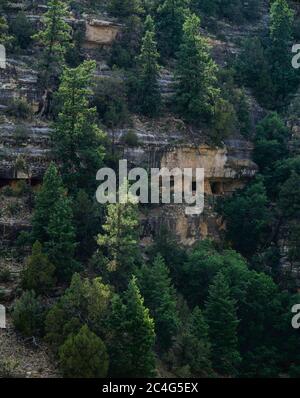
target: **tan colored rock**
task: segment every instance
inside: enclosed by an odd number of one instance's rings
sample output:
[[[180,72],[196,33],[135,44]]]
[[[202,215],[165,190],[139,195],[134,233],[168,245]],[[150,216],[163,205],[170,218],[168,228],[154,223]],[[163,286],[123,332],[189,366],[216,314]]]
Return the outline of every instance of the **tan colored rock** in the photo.
[[[96,20],[86,21],[86,27],[85,48],[93,48],[105,45],[111,45],[115,39],[121,28],[121,25],[112,22],[100,20]]]

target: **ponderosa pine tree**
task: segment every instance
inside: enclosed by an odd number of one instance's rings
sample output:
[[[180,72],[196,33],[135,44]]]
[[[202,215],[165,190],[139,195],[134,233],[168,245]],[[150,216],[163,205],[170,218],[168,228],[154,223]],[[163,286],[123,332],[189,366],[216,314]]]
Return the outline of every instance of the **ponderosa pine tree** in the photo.
[[[77,334],[70,334],[69,336],[59,350],[59,356],[60,366],[66,378],[106,378],[109,364],[109,360],[105,345],[101,338],[91,331],[85,323]]]
[[[182,28],[185,18],[188,14],[188,10],[189,0],[164,0],[160,5],[159,3],[156,12],[156,21],[158,36],[159,50],[161,55],[166,58],[170,57],[174,57],[179,48],[182,38]]]
[[[206,39],[199,34],[200,19],[194,14],[186,19],[183,29],[183,38],[178,57],[176,72],[176,79],[178,80],[176,92],[174,99],[176,111],[188,121],[194,123],[198,123],[202,120],[210,120],[214,114],[214,107],[220,95],[220,91],[217,87],[217,80],[216,73],[218,68],[210,56],[208,45]]]
[[[144,301],[137,286],[136,278],[133,276],[124,295],[124,301],[118,295],[113,299],[111,312],[108,322],[110,330],[110,338],[108,343],[110,360],[110,377],[127,377],[142,378],[155,376],[155,366],[154,345],[155,341],[154,322],[150,316],[149,311],[144,305]]]
[[[222,273],[220,271],[214,279],[212,284],[209,289],[209,293],[205,311],[205,317],[209,327],[209,333],[211,344],[211,349],[213,369],[222,376],[235,376],[238,372],[238,367],[241,360],[238,350],[238,344],[237,329],[239,322],[237,318],[236,311],[235,301],[231,298],[229,285]]]
[[[54,163],[51,163],[46,172],[43,178],[43,183],[41,188],[37,195],[33,216],[32,225],[32,242],[39,241],[42,245],[48,241],[48,235],[47,228],[50,221],[50,217],[53,212],[54,207],[57,202],[65,195],[65,190],[63,186],[62,180],[59,173],[57,168]]]
[[[127,284],[137,260],[139,251],[138,246],[138,227],[139,225],[137,204],[129,200],[127,203],[123,203],[109,204],[107,207],[107,213],[106,220],[103,226],[104,233],[99,235],[97,241],[98,245],[107,253],[106,265],[109,272],[113,273],[112,280],[117,287],[126,287]]]
[[[145,305],[149,308],[151,316],[155,319],[155,330],[159,347],[163,350],[169,349],[178,330],[180,322],[176,306],[176,292],[172,284],[168,269],[162,257],[159,254],[155,259],[152,266],[143,265],[138,274],[138,282],[141,288],[141,292],[145,300]]]
[[[39,79],[41,87],[45,90],[44,95],[44,103],[40,105],[40,113],[43,115],[49,113],[49,104],[52,88],[56,87],[59,73],[60,73],[65,62],[65,56],[68,50],[72,46],[71,39],[71,28],[66,21],[69,15],[67,3],[59,0],[49,0],[48,5],[48,9],[42,18],[43,28],[32,37],[43,47],[43,52],[40,69],[42,71]]]
[[[80,265],[74,260],[75,246],[75,233],[73,223],[73,217],[71,203],[66,195],[62,180],[54,163],[51,163],[44,176],[42,188],[38,194],[32,222],[32,229],[31,238],[33,242],[38,241],[43,245],[45,252],[48,256],[51,263],[55,265],[55,273],[59,280],[64,281],[68,280]]]
[[[60,161],[61,165],[61,171],[63,180],[71,194],[75,194],[81,189],[94,193],[96,180],[95,175],[103,163],[104,153],[104,149],[103,145],[104,133],[98,128],[96,117],[97,113],[96,108],[89,107],[89,100],[92,93],[91,88],[93,71],[95,70],[96,63],[92,61],[86,61],[75,69],[65,68],[57,95],[58,101],[63,105],[54,126],[54,130],[52,135],[53,149],[56,156]]]
[[[145,115],[152,117],[158,114],[161,103],[161,97],[158,83],[159,71],[158,58],[159,60],[159,54],[157,50],[157,44],[155,38],[155,26],[151,16],[147,16],[145,24],[145,34],[142,40],[142,46],[140,55],[138,58],[138,93],[137,98],[139,111]]]

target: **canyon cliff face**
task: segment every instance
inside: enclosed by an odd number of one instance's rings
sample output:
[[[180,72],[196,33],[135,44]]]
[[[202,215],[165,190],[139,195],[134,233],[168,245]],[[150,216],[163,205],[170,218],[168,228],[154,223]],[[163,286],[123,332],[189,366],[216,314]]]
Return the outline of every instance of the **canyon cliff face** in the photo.
[[[218,147],[207,145],[201,131],[191,134],[179,125],[166,120],[150,126],[135,118],[132,128],[108,132],[121,154],[121,158],[128,159],[130,166],[166,168],[203,168],[205,175],[205,206],[203,214],[196,216],[187,216],[182,205],[172,205],[152,206],[141,215],[143,230],[143,243],[148,244],[163,224],[174,232],[180,242],[187,245],[193,245],[197,240],[209,237],[217,239],[224,226],[212,207],[218,197],[231,194],[237,189],[241,188],[255,175],[257,168],[251,159],[252,145],[241,137],[231,137]],[[51,159],[50,146],[50,127],[45,120],[41,120],[34,115],[28,120],[10,118],[0,115],[0,186],[4,187],[8,185],[12,187],[19,181],[29,181],[34,188],[41,183],[43,175]],[[23,97],[31,104],[33,112],[37,112],[41,95],[37,83],[37,73],[33,63],[34,54],[14,55],[9,54],[6,69],[0,69],[0,111],[5,110],[12,99]],[[87,52],[99,50],[111,45],[123,27],[114,21],[86,16],[84,20],[79,20],[73,15],[69,22],[73,25],[85,26],[85,37],[83,45]],[[18,232],[24,228],[24,222],[16,217],[3,219],[0,214],[0,239],[15,238]],[[172,94],[173,75],[164,68],[161,72],[160,84],[164,99],[167,100]],[[44,8],[39,6],[35,14],[27,13],[33,24],[39,25]],[[211,41],[220,64],[222,62],[223,42]],[[102,68],[106,61],[98,57],[98,76],[110,76],[108,67]],[[129,147],[123,139],[129,131],[137,137],[137,146]],[[257,118],[260,111],[253,106],[253,118]],[[13,7],[11,13],[15,12]]]
[[[199,168],[204,169],[204,185],[205,197],[204,212],[199,215],[185,215],[185,206],[178,204],[165,204],[158,206],[152,205],[142,217],[143,233],[143,243],[148,244],[159,231],[161,227],[165,226],[176,235],[179,241],[185,245],[192,245],[199,240],[210,237],[218,240],[224,228],[221,218],[214,212],[214,205],[219,197],[232,194],[235,190],[243,188],[255,175],[257,171],[257,167],[251,158],[253,148],[251,143],[241,139],[229,139],[225,141],[223,146],[216,147],[205,144],[189,144],[186,136],[175,129],[163,135],[153,131],[141,131],[141,126],[138,130],[134,130],[138,140],[138,145],[132,148],[122,144],[122,137],[126,135],[124,131],[118,135],[118,145],[121,150],[122,158],[127,160],[134,167],[139,166],[147,169],[154,168],[166,168],[170,170],[177,167],[181,169],[188,168],[195,170]]]

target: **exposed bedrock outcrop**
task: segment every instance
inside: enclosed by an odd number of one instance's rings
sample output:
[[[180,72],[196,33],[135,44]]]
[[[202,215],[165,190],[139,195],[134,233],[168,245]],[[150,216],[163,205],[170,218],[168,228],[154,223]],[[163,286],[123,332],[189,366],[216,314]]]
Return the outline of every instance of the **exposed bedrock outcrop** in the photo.
[[[186,142],[176,143],[183,138],[179,132],[174,132],[166,136],[140,130],[136,132],[139,143],[136,147],[131,147],[121,144],[125,132],[120,132],[115,137],[122,152],[122,159],[128,159],[128,165],[144,167],[148,169],[155,167],[160,168],[165,167],[171,170],[177,167],[182,169],[187,168],[204,168],[205,182],[204,186],[205,196],[204,212],[199,215],[186,215],[184,205],[174,204],[148,207],[147,214],[142,216],[143,244],[148,244],[152,237],[157,234],[161,227],[164,226],[174,233],[183,244],[192,245],[199,240],[209,237],[220,238],[220,234],[224,229],[224,225],[221,219],[214,211],[214,205],[218,197],[232,194],[235,190],[243,187],[257,173],[257,165],[251,160],[252,144],[242,139],[235,139],[227,140],[222,147],[212,147],[205,144],[190,145]]]

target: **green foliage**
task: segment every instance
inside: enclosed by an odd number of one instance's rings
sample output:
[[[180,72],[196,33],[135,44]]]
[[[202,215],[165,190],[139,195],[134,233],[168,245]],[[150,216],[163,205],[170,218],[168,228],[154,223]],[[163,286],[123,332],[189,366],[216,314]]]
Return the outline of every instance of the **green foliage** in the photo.
[[[247,266],[244,259],[237,253],[231,250],[223,253],[219,253],[212,241],[206,240],[201,242],[190,252],[186,261],[182,267],[182,275],[180,279],[179,289],[187,300],[189,305],[192,307],[199,305],[203,305],[208,295],[208,288],[218,271],[228,268],[246,270]]]
[[[10,268],[3,268],[2,270],[1,268],[0,275],[0,282],[2,283],[6,283],[10,281],[11,281],[12,277],[11,273],[9,269]]]
[[[211,130],[210,137],[218,144],[222,139],[227,137],[234,133],[237,129],[236,127],[237,123],[234,106],[228,101],[222,98],[218,98],[215,102],[213,118],[211,122]]]
[[[22,297],[15,302],[12,317],[15,328],[21,332],[25,336],[29,337],[39,335],[41,332],[43,324],[43,310],[42,306],[40,302],[33,291],[27,291],[22,294]]]
[[[6,114],[13,117],[26,120],[31,118],[33,113],[31,105],[29,104],[25,98],[17,98],[10,101],[6,110]]]
[[[74,199],[73,204],[74,226],[76,233],[76,242],[78,242],[76,248],[76,253],[78,258],[85,260],[90,257],[95,251],[97,247],[96,239],[95,238],[99,232],[100,228],[101,219],[100,208],[99,204],[95,200],[91,200],[85,191],[80,190]]]
[[[82,48],[84,43],[86,30],[85,24],[84,23],[74,27],[73,32],[72,38],[73,42],[73,45],[68,47],[65,56],[65,60],[67,65],[71,67],[76,67],[80,65],[83,61],[84,59]]]
[[[29,129],[25,126],[21,125],[17,125],[14,131],[14,138],[16,142],[17,145],[20,145],[24,143],[28,138],[29,134]]]
[[[192,8],[196,12],[200,12],[208,15],[209,16],[216,16],[220,18],[225,18],[236,23],[244,22],[244,19],[251,20],[251,21],[257,19],[260,14],[260,4],[259,0],[250,0],[246,2],[242,0],[191,0],[191,4]]]
[[[61,346],[70,334],[77,334],[84,324],[88,325],[92,332],[103,338],[106,330],[106,325],[105,320],[107,315],[107,311],[111,296],[110,288],[102,282],[101,278],[96,278],[92,280],[86,279],[82,279],[79,274],[74,274],[70,286],[56,304],[52,307],[48,313],[45,321],[46,339],[56,351]]]
[[[6,49],[10,49],[11,48],[14,41],[15,40],[14,37],[9,34],[9,27],[6,19],[4,16],[0,16],[0,43],[5,46]]]
[[[110,128],[121,127],[127,124],[130,120],[130,116],[128,111],[126,87],[125,86],[121,79],[115,78],[108,79],[106,78],[102,78],[97,81],[97,84],[94,90],[94,94],[92,103],[97,109],[98,114],[103,124]]]
[[[154,244],[150,247],[148,251],[151,261],[153,261],[159,252],[165,261],[168,268],[169,268],[172,280],[176,288],[180,286],[182,279],[182,266],[186,260],[187,254],[185,250],[178,243],[175,236],[166,226],[162,225],[160,229],[154,238]]]
[[[126,18],[131,16],[135,14],[141,14],[143,11],[141,0],[110,0],[108,6],[108,12],[113,16],[122,18]]]
[[[143,31],[143,25],[141,17],[137,15],[130,15],[124,22],[125,26],[124,27],[121,34],[118,35],[112,46],[111,53],[109,61],[110,66],[128,69],[136,66],[136,58],[138,54],[140,49]]]
[[[19,12],[16,17],[16,18],[10,21],[10,30],[16,39],[16,43],[13,44],[23,50],[28,48],[32,42],[33,29],[31,23],[26,16],[27,15],[23,12]]]
[[[165,0],[158,5],[156,12],[156,22],[158,35],[159,51],[163,57],[173,57],[176,53],[182,40],[182,27],[186,17],[188,13],[188,0]]]
[[[130,147],[137,147],[139,144],[139,140],[138,136],[135,131],[130,130],[124,134],[121,138],[122,143],[129,146]]]
[[[183,29],[183,39],[180,48],[176,70],[176,77],[178,81],[177,86],[176,95],[174,99],[176,108],[179,114],[183,116],[189,122],[197,123],[201,120],[210,120],[214,114],[214,107],[219,96],[219,91],[216,86],[217,82],[216,72],[217,68],[210,56],[206,39],[199,34],[200,19],[196,16],[192,15],[186,19]]]
[[[76,335],[69,335],[69,336],[59,350],[59,354],[60,366],[63,371],[65,377],[70,378],[102,378],[106,377],[109,365],[109,361],[105,346],[102,340],[97,335],[90,331],[87,325],[84,325]]]
[[[237,250],[247,257],[251,257],[266,241],[267,236],[270,232],[270,223],[272,219],[268,206],[266,191],[262,178],[258,178],[243,191],[235,193],[232,197],[225,200],[223,206],[222,212],[226,221],[226,236],[233,246]]]
[[[0,377],[5,379],[14,378],[16,377],[16,370],[18,366],[18,362],[12,358],[7,358],[5,357],[0,359]],[[0,6],[1,8],[1,4],[0,2]]]
[[[55,165],[52,162],[44,176],[42,187],[37,196],[36,203],[32,223],[32,241],[38,240],[42,244],[49,259],[55,266],[57,276],[59,280],[67,281],[78,268],[78,264],[74,261],[75,247],[75,232],[73,224],[73,217],[71,203],[65,193],[61,178]]]
[[[275,88],[275,101],[277,106],[282,106],[286,100],[296,89],[299,82],[296,73],[291,64],[290,53],[290,47],[293,37],[292,35],[294,14],[286,0],[276,0],[271,4],[270,15],[270,40],[269,59],[271,62],[270,74]]]
[[[269,63],[266,51],[263,46],[260,38],[256,37],[252,38],[248,38],[243,41],[241,51],[236,61],[235,67],[236,69],[238,80],[247,86],[252,88],[255,95],[261,104],[269,108],[273,106],[272,98],[274,91],[273,83],[270,76]],[[250,58],[252,62],[248,62]]]
[[[112,277],[115,285],[119,287],[124,287],[128,283],[128,279],[131,275],[138,258],[138,227],[139,225],[137,204],[130,201],[126,203],[109,204],[107,207],[107,213],[106,220],[102,227],[104,232],[103,234],[98,235],[97,243],[104,251],[107,255],[107,268],[110,273],[114,273]]]
[[[138,274],[138,281],[141,288],[141,292],[145,300],[145,305],[149,308],[151,316],[155,319],[155,329],[158,343],[160,348],[163,350],[169,349],[173,339],[179,327],[179,319],[176,307],[176,293],[169,275],[169,271],[162,257],[159,254],[155,259],[152,266],[143,265]]]
[[[65,195],[64,189],[61,178],[56,167],[54,163],[51,163],[44,175],[42,187],[41,188],[37,195],[33,217],[32,224],[32,231],[33,241],[38,241],[43,245],[48,239],[47,227],[48,227],[50,221],[50,217],[57,201]]]
[[[26,290],[32,290],[36,292],[41,294],[45,293],[55,285],[55,280],[54,275],[55,271],[55,267],[49,260],[48,256],[42,252],[42,246],[38,241],[33,244],[32,250],[32,254],[28,258],[26,262],[26,266],[22,273],[22,287]]]
[[[55,80],[57,76],[60,72],[65,60],[65,56],[68,48],[71,44],[71,28],[65,20],[69,16],[68,7],[63,1],[57,0],[49,0],[48,5],[47,3],[48,9],[42,18],[43,28],[39,32],[33,35],[33,39],[39,43],[43,48],[43,55],[40,67],[40,70],[42,74],[40,77],[43,87],[48,88],[49,84],[53,83],[53,79]]]
[[[62,107],[54,126],[54,131],[52,135],[53,148],[56,156],[61,162],[61,171],[63,180],[71,193],[75,193],[80,189],[84,189],[88,191],[94,192],[95,186],[95,174],[102,164],[104,156],[104,151],[103,144],[104,135],[97,125],[96,116],[96,108],[89,107],[89,98],[92,93],[90,86],[92,82],[92,74],[95,69],[95,62],[86,60],[83,64],[73,69],[65,68],[57,96]]]
[[[180,331],[173,345],[166,358],[166,359],[174,374],[179,377],[209,377],[213,375],[210,358],[210,344],[208,334],[208,326],[204,318],[201,310],[197,307],[195,307],[192,313],[188,315],[188,318],[185,324],[183,323]]]
[[[52,209],[46,231],[48,236],[47,240],[45,243],[45,248],[51,262],[55,265],[57,278],[61,281],[69,281],[75,271],[79,269],[79,264],[74,259],[76,243],[75,242],[75,232],[73,224],[73,214],[70,200],[66,197],[61,197],[54,205]]]
[[[206,319],[209,327],[209,333],[211,341],[212,359],[213,366],[216,371],[222,375],[228,376],[237,374],[237,370],[241,359],[238,350],[238,345],[237,330],[239,321],[238,321],[236,313],[236,304],[231,296],[229,287],[226,279],[220,271],[213,281],[210,287],[205,312]]]
[[[270,14],[269,35],[267,43],[270,45],[264,49],[259,38],[247,39],[245,42],[237,64],[238,75],[243,82],[253,89],[258,99],[262,104],[270,109],[280,109],[287,104],[290,97],[296,90],[299,83],[299,79],[291,64],[290,49],[293,37],[292,32],[294,15],[286,0],[276,0],[271,3]],[[251,58],[251,63],[247,61]]]
[[[136,96],[137,108],[142,114],[152,117],[157,115],[159,111],[161,103],[161,97],[158,83],[159,71],[158,58],[159,60],[159,54],[157,50],[157,44],[155,38],[155,28],[153,19],[148,15],[145,24],[145,33],[142,42],[141,52],[138,58],[137,76],[138,82],[138,88]]]
[[[260,171],[265,177],[266,184],[268,195],[272,197],[278,196],[278,188],[276,184],[274,184],[274,175],[278,166],[279,162],[288,157],[288,142],[290,134],[289,130],[283,121],[277,113],[271,113],[263,119],[257,126],[254,151],[253,155],[254,161],[258,164]]]
[[[136,278],[133,276],[124,295],[124,300],[117,296],[113,298],[111,313],[108,322],[111,334],[108,345],[110,360],[110,377],[133,377],[138,378],[155,376],[155,369],[154,344],[155,340],[154,323],[153,319],[149,316],[149,311],[144,305],[144,301],[137,286]]]

